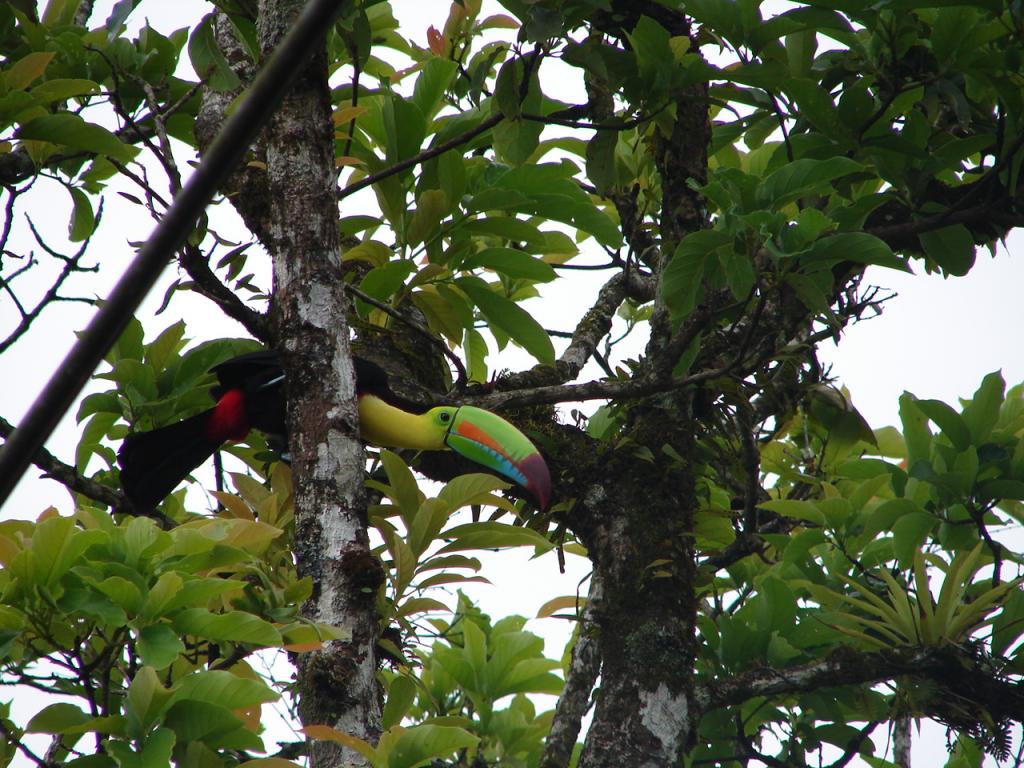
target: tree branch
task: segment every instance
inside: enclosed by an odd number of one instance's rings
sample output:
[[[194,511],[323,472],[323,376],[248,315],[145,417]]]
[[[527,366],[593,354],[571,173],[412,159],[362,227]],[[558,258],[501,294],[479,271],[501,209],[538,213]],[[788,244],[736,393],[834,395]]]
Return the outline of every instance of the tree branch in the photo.
[[[258,340],[269,345],[273,343],[271,329],[268,317],[248,306],[220,280],[210,267],[208,260],[196,245],[187,244],[181,249],[179,259],[182,266],[193,281],[197,292],[213,302],[228,316],[237,321]]]
[[[823,687],[871,684],[907,675],[926,678],[938,684],[940,689],[931,699],[928,714],[942,720],[949,699],[968,700],[976,707],[983,707],[987,715],[997,722],[1005,719],[1024,720],[1024,683],[992,676],[991,667],[959,647],[941,647],[902,647],[873,652],[859,652],[849,648],[840,648],[824,659],[798,666],[783,669],[759,668],[731,677],[702,683],[695,688],[695,699],[703,712],[739,704],[757,697],[771,697],[811,691]]]
[[[600,652],[596,635],[598,630],[593,623],[595,606],[601,599],[602,588],[599,576],[593,575],[588,599],[580,617],[577,640],[573,648],[565,685],[559,698],[541,762],[541,768],[561,768],[568,765],[581,729],[581,722],[591,705],[591,695],[601,667]]]
[[[458,147],[468,142],[499,124],[505,117],[499,113],[488,117],[475,127],[458,135],[447,141],[422,151],[415,155],[350,184],[339,190],[337,199],[342,200],[363,189],[385,179],[409,169]]]
[[[73,492],[81,494],[93,500],[110,507],[113,512],[137,515],[141,514],[138,510],[134,509],[124,494],[108,486],[85,477],[78,473],[74,467],[59,460],[44,448],[40,448],[32,458],[32,464],[44,471],[45,475],[59,482]],[[0,416],[0,436],[6,440],[15,430],[14,426]],[[148,516],[167,521],[163,515],[153,513]]]

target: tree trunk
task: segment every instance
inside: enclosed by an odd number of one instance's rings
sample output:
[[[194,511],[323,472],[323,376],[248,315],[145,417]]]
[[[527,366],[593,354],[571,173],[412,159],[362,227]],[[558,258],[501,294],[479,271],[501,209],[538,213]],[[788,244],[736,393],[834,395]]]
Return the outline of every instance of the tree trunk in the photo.
[[[323,724],[374,743],[379,735],[381,709],[375,650],[378,632],[374,598],[384,572],[369,550],[363,488],[363,452],[358,439],[358,424],[346,313],[347,301],[340,276],[335,173],[325,50],[321,46],[294,84],[267,131],[267,168],[271,203],[268,233],[274,268],[273,315],[286,370],[296,511],[295,551],[300,574],[313,579],[313,595],[303,608],[307,619],[339,626],[351,632],[351,640],[330,642],[320,651],[299,656],[299,713],[304,725]],[[300,0],[265,0],[260,3],[259,34],[264,55],[269,55],[304,5]],[[324,740],[311,745],[311,766],[363,766],[367,761],[355,752]]]

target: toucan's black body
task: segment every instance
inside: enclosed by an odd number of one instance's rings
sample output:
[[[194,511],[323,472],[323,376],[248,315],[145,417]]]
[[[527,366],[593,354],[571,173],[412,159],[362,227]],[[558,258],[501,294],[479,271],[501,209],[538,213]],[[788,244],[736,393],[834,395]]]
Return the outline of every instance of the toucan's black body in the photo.
[[[283,370],[277,352],[259,351],[229,359],[211,369],[219,381],[210,393],[217,403],[213,408],[174,424],[151,431],[129,435],[124,441],[118,453],[122,486],[129,499],[139,508],[152,508],[168,495],[187,475],[204,462],[226,441],[242,439],[253,428],[265,433],[272,445],[283,450],[287,446],[286,407]],[[379,397],[388,393],[387,375],[377,364],[355,357],[356,393],[371,392]]]

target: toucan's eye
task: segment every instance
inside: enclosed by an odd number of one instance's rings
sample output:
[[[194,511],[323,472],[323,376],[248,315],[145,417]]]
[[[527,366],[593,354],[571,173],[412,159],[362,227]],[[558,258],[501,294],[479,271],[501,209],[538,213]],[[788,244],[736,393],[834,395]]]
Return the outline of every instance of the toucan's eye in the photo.
[[[451,418],[451,414],[448,412],[441,412],[439,416],[441,423],[445,423],[449,422]]]

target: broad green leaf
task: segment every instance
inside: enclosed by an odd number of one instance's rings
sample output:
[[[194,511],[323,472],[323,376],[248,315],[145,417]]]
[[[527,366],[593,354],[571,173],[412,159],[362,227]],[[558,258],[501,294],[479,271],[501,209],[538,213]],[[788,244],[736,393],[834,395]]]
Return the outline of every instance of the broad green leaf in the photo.
[[[446,484],[439,493],[437,498],[448,504],[451,510],[455,510],[471,504],[481,503],[497,490],[509,489],[510,484],[493,475],[482,473],[471,473],[458,476]]]
[[[239,79],[232,69],[217,43],[213,28],[213,15],[208,15],[193,30],[188,43],[188,53],[194,70],[213,90],[223,92],[236,90],[241,84]]]
[[[489,353],[487,343],[482,334],[474,328],[467,328],[464,337],[463,344],[465,352],[467,366],[467,376],[470,381],[481,382],[486,382],[488,378],[487,357]]]
[[[549,282],[555,279],[556,275],[555,270],[548,264],[522,251],[516,249],[503,247],[491,247],[470,256],[462,262],[461,269],[468,270],[483,267],[499,272],[513,278],[527,279],[539,282]]]
[[[615,162],[615,150],[618,142],[619,132],[611,130],[597,130],[587,144],[586,159],[587,176],[593,183],[599,194],[605,194],[611,191],[617,181]]]
[[[492,129],[493,144],[495,152],[500,159],[513,165],[521,165],[527,162],[538,147],[539,141],[543,126],[541,122],[507,118]]]
[[[446,195],[441,189],[429,189],[422,192],[417,196],[416,207],[406,229],[406,243],[411,247],[417,246],[433,234],[438,228],[441,221],[448,209],[448,200]]]
[[[19,128],[17,135],[19,139],[44,141],[65,147],[70,150],[110,156],[123,163],[129,162],[137,153],[137,149],[121,142],[113,133],[99,125],[87,122],[77,114],[63,112],[37,117]]]
[[[172,703],[184,700],[192,700],[203,701],[221,706],[231,710],[237,710],[275,701],[279,697],[264,682],[240,677],[229,672],[208,670],[200,671],[179,680],[173,687]]]
[[[175,734],[168,728],[158,728],[153,732],[146,735],[140,752],[134,752],[128,744],[118,741],[109,741],[104,744],[105,748],[115,759],[121,768],[154,768],[171,765],[171,755],[175,742]]]
[[[487,321],[516,341],[540,362],[549,365],[554,365],[554,349],[550,337],[540,324],[527,312],[515,303],[491,290],[487,283],[476,277],[461,277],[455,282],[481,311]]]
[[[842,122],[830,95],[819,84],[816,80],[808,78],[791,78],[780,84],[784,89],[797,103],[799,116],[808,120],[822,133],[839,141],[846,137],[849,129]]]
[[[11,90],[25,90],[32,82],[41,77],[56,54],[51,51],[30,53],[10,65],[3,73],[7,88]]]
[[[507,118],[519,118],[522,110],[521,97],[524,68],[523,60],[519,57],[513,57],[508,60],[500,67],[495,81],[494,94],[494,104],[503,116]]]
[[[907,568],[911,566],[915,554],[937,523],[935,516],[926,512],[905,514],[894,522],[892,528],[894,549],[902,567]]]
[[[406,521],[412,521],[420,507],[422,497],[414,476],[404,461],[396,454],[388,450],[381,450],[381,459],[392,491],[389,495],[399,508]]]
[[[31,89],[30,93],[35,100],[43,104],[60,101],[64,101],[72,97],[88,95],[99,91],[99,84],[91,80],[81,79],[54,79],[42,82]]]
[[[140,738],[151,725],[155,723],[170,701],[172,693],[163,687],[154,669],[145,665],[136,674],[129,688],[125,710],[129,737]]]
[[[538,230],[536,226],[525,221],[509,217],[490,217],[463,222],[458,229],[475,234],[497,236],[512,242],[521,243],[526,247],[535,252],[545,252],[546,240],[543,233]]]
[[[395,725],[399,725],[414,702],[417,694],[417,687],[414,681],[405,675],[398,675],[391,680],[387,690],[387,698],[382,715],[381,724],[385,730]]]
[[[452,540],[438,552],[445,553],[477,549],[499,549],[522,546],[533,547],[539,551],[547,551],[554,546],[547,538],[532,529],[520,526],[513,526],[494,521],[469,523],[449,529],[445,533],[445,537]]]
[[[397,260],[386,263],[371,270],[362,281],[359,286],[361,290],[378,301],[387,301],[404,287],[405,282],[415,269],[415,264],[409,260]]]
[[[690,314],[696,306],[704,274],[706,257],[718,249],[731,244],[732,236],[724,231],[712,229],[699,231],[686,236],[679,244],[663,275],[661,288],[664,299],[675,318],[680,319]]]
[[[803,158],[787,163],[771,174],[758,188],[758,199],[764,203],[779,208],[803,196],[826,189],[831,182],[841,177],[864,171],[865,166],[848,158],[838,156],[822,160]]]
[[[80,727],[89,722],[92,718],[78,707],[69,703],[56,703],[48,706],[33,716],[25,728],[26,733],[43,733],[60,734]]]
[[[798,255],[801,266],[821,265],[827,266],[844,261],[885,267],[906,272],[910,271],[903,260],[894,255],[890,247],[880,239],[865,232],[842,232],[832,235],[827,235],[817,240],[810,248]]]
[[[47,519],[38,524],[32,534],[31,551],[35,558],[35,568],[34,577],[38,586],[53,586],[69,569],[73,567],[88,548],[94,544],[105,540],[107,536],[104,532],[97,530],[85,531],[76,527],[74,518],[55,516]]]
[[[800,500],[778,499],[759,503],[757,507],[791,518],[807,521],[821,525],[825,522],[825,516],[814,502]]]
[[[174,630],[208,640],[238,642],[263,646],[279,646],[283,643],[280,633],[273,625],[254,615],[243,611],[229,611],[222,614],[212,613],[204,608],[190,608],[178,613],[173,620]]]
[[[1004,499],[1019,501],[1024,501],[1024,481],[1005,478],[994,478],[978,484],[975,491],[980,498],[993,500]]]
[[[947,273],[956,276],[965,276],[974,265],[975,255],[975,244],[973,236],[966,226],[959,224],[923,233],[918,237],[926,255],[933,260]]]
[[[381,738],[382,745],[388,741],[387,758],[386,763],[382,763],[382,768],[411,768],[424,765],[433,760],[445,758],[458,751],[471,748],[478,743],[479,738],[463,728],[429,724],[421,724],[407,728],[395,727]]]
[[[974,445],[979,446],[988,439],[999,418],[999,413],[1004,400],[1005,382],[1000,371],[996,371],[986,375],[971,401],[963,408],[963,419],[970,431],[971,440]]]
[[[432,118],[441,106],[444,94],[458,69],[458,62],[449,59],[437,57],[432,57],[427,62],[417,78],[411,99],[425,117]]]
[[[138,640],[138,649],[143,663],[157,670],[165,669],[177,659],[179,655],[185,653],[186,649],[178,634],[165,622],[144,627],[140,630]]]
[[[907,452],[907,467],[911,469],[920,461],[928,461],[930,457],[932,434],[927,425],[928,420],[916,404],[916,398],[911,394],[906,392],[899,398],[900,412]]]
[[[366,240],[344,252],[342,262],[356,260],[368,262],[375,267],[379,267],[389,262],[393,255],[393,250],[383,243],[375,240]]]
[[[169,708],[164,720],[165,726],[173,730],[181,743],[203,742],[213,748],[221,747],[242,748],[262,751],[264,745],[257,735],[244,727],[244,721],[233,713],[226,707],[195,699],[191,699],[184,701],[179,701]]]
[[[915,404],[920,411],[939,427],[957,450],[964,450],[971,445],[971,435],[965,420],[952,408],[944,402],[937,400],[916,400]]]

